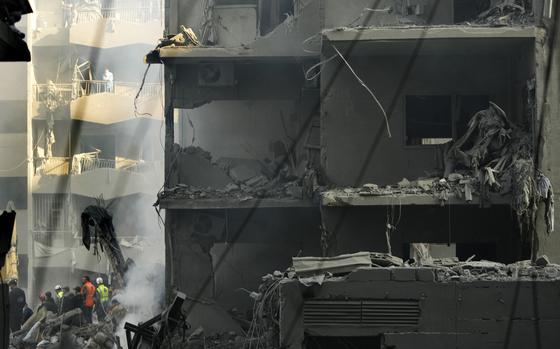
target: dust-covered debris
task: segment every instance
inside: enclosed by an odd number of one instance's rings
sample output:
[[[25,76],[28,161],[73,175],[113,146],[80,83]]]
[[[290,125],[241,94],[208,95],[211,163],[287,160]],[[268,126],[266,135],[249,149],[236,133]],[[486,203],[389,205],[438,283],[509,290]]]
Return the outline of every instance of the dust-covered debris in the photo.
[[[532,5],[533,1],[527,0],[502,0],[502,1],[493,6],[489,9],[481,13],[474,19],[473,23],[478,24],[482,24],[494,26],[519,25],[526,25],[534,23],[534,15]]]
[[[386,196],[395,197],[411,195],[430,196],[437,202],[444,206],[452,197],[470,203],[475,196],[482,206],[491,202],[493,197],[509,197],[511,206],[516,215],[522,233],[526,232],[530,235],[534,230],[534,222],[539,201],[545,203],[545,219],[549,232],[553,230],[554,203],[553,190],[550,180],[542,173],[536,170],[533,157],[533,147],[529,133],[511,122],[501,108],[491,101],[489,108],[475,113],[469,122],[467,132],[452,143],[448,144],[444,156],[444,171],[433,177],[421,178],[411,181],[405,178],[395,185],[381,187],[372,183],[365,184],[360,188],[335,188],[322,193],[323,202],[328,205],[347,204],[352,198],[374,196]]]
[[[222,199],[242,201],[265,198],[273,198],[312,199],[320,188],[316,169],[303,160],[296,164],[291,161],[285,162],[281,159],[271,160],[267,159],[263,161],[255,160],[227,158],[218,160],[214,162],[210,153],[198,147],[193,146],[182,148],[177,145],[173,148],[176,159],[174,170],[178,177],[174,186],[166,189],[159,194],[159,199],[188,199],[192,200],[207,199]],[[220,178],[215,181],[217,185],[202,186],[184,183],[181,177],[180,160],[181,153],[196,158],[197,163],[203,162],[208,173],[199,170],[204,167],[197,168],[200,172],[196,176],[190,172],[184,181],[192,178],[196,181],[212,184],[211,180],[204,177]],[[227,183],[221,186],[224,182],[223,178],[227,178]]]
[[[15,332],[10,335],[10,349],[20,349],[43,348],[53,349],[62,347],[73,348],[110,349],[115,347],[119,341],[115,334],[116,327],[114,319],[111,314],[103,321],[93,324],[88,324],[80,325],[83,323],[80,319],[82,315],[82,311],[78,308],[57,316],[51,312],[47,312],[41,317],[31,324],[26,324],[22,330]]]

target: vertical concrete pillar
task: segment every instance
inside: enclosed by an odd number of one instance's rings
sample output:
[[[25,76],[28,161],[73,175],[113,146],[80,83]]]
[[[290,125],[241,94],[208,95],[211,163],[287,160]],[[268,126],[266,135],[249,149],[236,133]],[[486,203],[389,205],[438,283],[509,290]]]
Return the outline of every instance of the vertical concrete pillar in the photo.
[[[537,122],[536,126],[538,163],[540,169],[551,181],[556,190],[555,201],[559,203],[560,181],[560,156],[558,156],[558,150],[560,146],[560,20],[560,2],[556,1],[553,5],[552,18],[547,18],[543,20],[547,28],[546,33],[539,34],[536,43],[536,50],[537,112]],[[555,210],[555,231],[548,235],[544,219],[544,204],[540,204],[537,220],[537,235],[539,239],[538,255],[546,255],[555,263],[560,263],[560,228],[558,224],[560,217],[560,209]]]

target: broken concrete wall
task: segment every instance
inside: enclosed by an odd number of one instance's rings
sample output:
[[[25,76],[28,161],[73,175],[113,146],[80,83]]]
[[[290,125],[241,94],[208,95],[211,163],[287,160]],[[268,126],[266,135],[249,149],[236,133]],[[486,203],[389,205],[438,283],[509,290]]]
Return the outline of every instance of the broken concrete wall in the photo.
[[[176,82],[173,95],[175,107],[191,109],[212,101],[223,100],[269,100],[273,98],[278,100],[289,99],[295,99],[299,97],[304,78],[301,65],[297,63],[287,62],[281,62],[274,64],[263,62],[254,62],[247,64],[232,62],[221,62],[217,60],[208,60],[203,64],[194,63],[176,66],[176,75],[181,77]],[[231,76],[231,79],[224,78],[219,84],[205,84],[201,78],[201,68],[212,64],[220,70],[221,74]]]
[[[291,139],[295,138],[302,122],[297,119],[294,100],[273,100],[249,101],[216,101],[193,110],[183,111],[181,123],[182,127],[182,146],[188,146],[192,145],[199,146],[212,154],[215,160],[225,157],[262,160],[273,157],[271,146],[273,142],[280,141],[289,146]]]
[[[463,260],[476,253],[478,259],[489,259],[508,263],[529,257],[524,253],[527,249],[516,229],[516,222],[512,215],[508,206],[495,206],[485,209],[455,205],[442,207],[434,206],[399,206],[398,201],[393,203],[392,208],[382,207],[355,207],[323,208],[324,223],[329,234],[329,256],[366,250],[387,252],[386,226],[388,222],[397,228],[392,232],[390,241],[393,255],[405,258],[409,257],[409,244],[414,242],[435,243],[457,243],[457,253]]]
[[[319,211],[315,208],[302,208],[280,209],[266,208],[268,209],[222,210],[192,210],[187,213],[183,211],[167,210],[166,220],[168,239],[166,247],[169,289],[177,289],[200,301],[191,305],[197,315],[192,315],[194,323],[204,325],[206,332],[210,328],[226,329],[230,325],[226,311],[235,308],[244,316],[246,312],[251,309],[253,303],[246,290],[253,291],[257,289],[261,276],[276,270],[285,270],[294,255],[320,255]],[[214,309],[210,313],[202,314],[210,308]],[[211,306],[200,302],[212,303]]]
[[[550,179],[556,191],[555,199],[558,203],[558,188],[560,188],[560,158],[558,154],[560,121],[558,117],[560,113],[560,19],[559,14],[560,6],[557,0],[551,7],[555,16],[545,20],[547,32],[540,35],[538,39],[536,54],[537,66],[536,105],[537,109],[536,133],[539,169]],[[539,240],[539,246],[538,255],[545,254],[555,263],[560,263],[560,238],[558,224],[560,220],[560,210],[556,209],[554,214],[555,222],[555,231],[549,234],[543,220],[537,218],[537,228]],[[541,203],[538,213],[538,217],[544,217],[544,203]]]
[[[292,52],[298,55],[304,53],[300,44],[307,38],[318,33],[321,29],[320,25],[321,13],[320,8],[321,0],[310,0],[297,4],[294,9],[295,13],[291,15],[281,14],[280,24],[269,33],[260,37],[259,25],[262,19],[258,18],[261,12],[258,6],[243,4],[232,6],[216,6],[205,13],[204,0],[186,1],[170,0],[166,6],[167,20],[166,27],[169,33],[178,33],[180,24],[192,28],[202,41],[203,39],[203,28],[206,21],[210,42],[202,43],[223,47],[235,47],[244,46],[259,52]],[[256,28],[251,28],[249,24],[254,24]]]
[[[529,63],[517,62],[517,57],[489,55],[421,55],[412,60],[407,56],[387,56],[351,57],[350,63],[356,72],[375,93],[389,116],[392,138],[388,138],[382,113],[372,99],[347,68],[334,63],[325,65],[322,75],[322,87],[330,86],[329,90],[322,93],[326,95],[322,104],[321,118],[323,131],[322,150],[323,164],[327,179],[338,185],[355,186],[370,182],[382,185],[397,182],[403,178],[417,178],[438,169],[439,150],[433,146],[406,146],[405,95],[486,95],[502,107],[513,120],[520,120],[522,111],[517,109],[510,96],[512,89],[523,89],[525,85],[512,87],[510,82],[513,78],[508,69],[508,65],[513,65],[527,77],[531,69]],[[341,67],[332,86],[328,85]]]

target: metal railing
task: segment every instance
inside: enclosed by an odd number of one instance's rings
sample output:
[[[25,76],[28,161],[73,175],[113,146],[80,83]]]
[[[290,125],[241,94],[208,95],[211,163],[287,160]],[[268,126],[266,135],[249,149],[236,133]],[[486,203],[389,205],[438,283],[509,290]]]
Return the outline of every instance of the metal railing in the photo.
[[[73,83],[57,83],[55,84],[35,84],[32,91],[33,95],[33,100],[37,102],[46,102],[50,99],[57,99],[62,101],[68,104],[73,98]]]
[[[65,175],[69,174],[70,168],[70,158],[66,157],[52,157],[48,158],[35,158],[35,170],[36,174],[43,175],[53,175],[58,176]]]
[[[65,157],[35,158],[35,173],[39,175],[47,175],[60,176],[72,174],[75,175],[99,169],[113,169],[121,171],[125,171],[139,173],[144,173],[154,171],[160,164],[157,162],[148,162],[130,159],[118,159],[120,160],[98,158],[98,157],[81,154],[77,154],[73,158]]]
[[[68,103],[72,100],[77,98],[100,93],[111,93],[120,96],[130,97],[134,98],[138,92],[140,85],[139,83],[125,82],[115,82],[111,83],[101,80],[85,80],[72,83],[61,83],[52,85],[46,84],[34,84],[32,92],[32,97],[34,102],[48,102],[52,99],[64,103]],[[140,93],[139,98],[148,98],[161,96],[162,91],[162,87],[160,83],[145,83]]]
[[[138,24],[147,23],[153,21],[161,21],[161,12],[158,6],[152,6],[150,7],[128,7],[106,8],[93,8],[91,7],[80,9],[74,12],[74,16],[73,23],[77,24],[92,23],[102,19],[118,21],[128,23]]]
[[[84,80],[82,81],[75,82],[76,97],[82,97],[95,94],[104,93],[111,93],[120,96],[131,97],[135,97],[140,87],[140,83],[122,82],[109,82],[101,80]],[[145,83],[140,93],[139,98],[158,97],[161,95],[161,83]]]
[[[34,195],[33,206],[33,230],[38,231],[66,231],[71,230],[73,223],[71,216],[72,210],[68,195],[64,194],[39,194]]]

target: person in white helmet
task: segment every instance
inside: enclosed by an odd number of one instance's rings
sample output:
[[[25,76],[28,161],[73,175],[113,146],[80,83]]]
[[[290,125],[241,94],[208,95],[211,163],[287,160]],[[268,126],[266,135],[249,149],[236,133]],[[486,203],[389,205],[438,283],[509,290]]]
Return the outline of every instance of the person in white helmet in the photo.
[[[96,292],[96,302],[95,307],[98,319],[103,320],[106,316],[106,310],[108,305],[109,297],[109,291],[108,287],[104,283],[103,277],[97,277],[96,280],[97,287]]]
[[[55,291],[55,301],[58,309],[58,313],[60,314],[62,310],[62,305],[63,301],[64,293],[63,289],[61,285],[56,285],[54,289]]]

